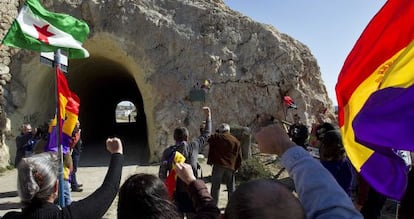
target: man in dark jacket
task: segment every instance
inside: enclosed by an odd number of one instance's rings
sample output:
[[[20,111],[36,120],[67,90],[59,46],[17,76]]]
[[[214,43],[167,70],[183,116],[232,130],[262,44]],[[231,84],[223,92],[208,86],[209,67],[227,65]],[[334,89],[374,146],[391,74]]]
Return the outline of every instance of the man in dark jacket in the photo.
[[[237,138],[230,134],[230,127],[227,123],[222,123],[217,130],[217,133],[211,136],[208,141],[210,146],[209,151],[208,159],[207,163],[213,165],[211,181],[212,183],[211,190],[211,194],[217,204],[218,204],[219,198],[220,185],[223,179],[226,183],[229,199],[235,188],[235,179],[234,172],[240,167],[242,158],[240,142]]]

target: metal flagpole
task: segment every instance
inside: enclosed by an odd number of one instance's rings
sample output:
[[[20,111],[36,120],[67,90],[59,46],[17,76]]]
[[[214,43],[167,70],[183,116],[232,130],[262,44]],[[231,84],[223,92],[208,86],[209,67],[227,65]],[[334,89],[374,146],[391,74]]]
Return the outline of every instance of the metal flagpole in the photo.
[[[61,67],[61,50],[57,49],[54,54],[54,61],[56,73],[55,76],[56,90],[55,94],[56,100],[56,117],[57,121],[56,125],[57,141],[58,150],[59,164],[59,170],[58,174],[59,184],[58,194],[59,200],[59,205],[62,207],[66,206],[65,205],[64,192],[64,186],[63,165],[63,153],[62,138],[61,134],[62,124],[62,120],[61,116],[60,107],[58,84],[58,78],[59,71],[58,71]]]

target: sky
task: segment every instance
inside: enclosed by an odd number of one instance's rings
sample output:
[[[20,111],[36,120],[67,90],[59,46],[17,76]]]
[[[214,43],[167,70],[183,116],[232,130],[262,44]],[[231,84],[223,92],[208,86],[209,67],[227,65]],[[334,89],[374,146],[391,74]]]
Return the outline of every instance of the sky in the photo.
[[[272,25],[281,32],[289,35],[309,47],[313,55],[316,59],[320,68],[321,74],[329,96],[335,105],[337,105],[335,87],[339,73],[346,58],[364,29],[372,18],[386,2],[386,0],[284,0],[223,0],[230,8],[247,16],[258,22]]]

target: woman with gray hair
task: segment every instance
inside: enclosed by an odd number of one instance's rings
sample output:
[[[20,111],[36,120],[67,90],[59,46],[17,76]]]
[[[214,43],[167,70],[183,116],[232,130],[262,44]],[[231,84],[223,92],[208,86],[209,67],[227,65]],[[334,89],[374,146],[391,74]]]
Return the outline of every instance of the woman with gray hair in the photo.
[[[22,202],[23,206],[22,212],[15,211],[6,213],[2,219],[39,218],[39,219],[48,218],[86,218],[90,219],[97,218],[102,218],[112,203],[118,191],[120,183],[123,159],[123,152],[121,140],[117,138],[108,138],[106,141],[106,148],[111,154],[111,158],[110,165],[103,183],[97,190],[87,197],[62,208],[53,203],[57,197],[58,187],[58,160],[56,154],[50,152],[46,152],[22,159],[18,166],[18,192]]]
[[[18,166],[18,183],[17,181],[18,192],[21,199],[22,204],[26,206],[30,206],[32,204],[41,204],[41,201],[51,199],[52,203],[56,199],[57,195],[55,187],[58,177],[57,178],[58,168],[58,159],[56,154],[51,152],[47,152],[39,154],[27,158],[23,158],[21,162]]]

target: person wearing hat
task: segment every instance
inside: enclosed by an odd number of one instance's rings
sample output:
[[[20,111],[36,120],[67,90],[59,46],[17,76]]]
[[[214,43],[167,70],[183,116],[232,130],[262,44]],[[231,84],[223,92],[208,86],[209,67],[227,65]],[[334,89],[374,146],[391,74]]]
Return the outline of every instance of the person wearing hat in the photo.
[[[208,141],[210,147],[209,151],[207,164],[213,165],[212,171],[211,184],[212,182],[211,190],[211,194],[217,205],[218,201],[221,182],[225,182],[227,187],[228,195],[228,199],[235,190],[235,177],[234,172],[240,167],[242,158],[241,150],[240,141],[230,133],[230,126],[225,123],[221,123],[217,130],[215,134],[211,135]]]

